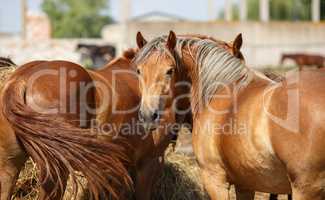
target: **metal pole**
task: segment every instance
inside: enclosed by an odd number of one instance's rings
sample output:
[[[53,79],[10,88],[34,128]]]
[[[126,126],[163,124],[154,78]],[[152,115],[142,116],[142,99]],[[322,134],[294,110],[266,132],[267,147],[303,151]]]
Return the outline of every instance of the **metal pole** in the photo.
[[[269,0],[260,0],[260,20],[264,22],[268,22],[269,20]]]
[[[232,0],[226,0],[225,3],[225,20],[227,21],[231,21],[232,19]]]
[[[215,4],[214,0],[208,0],[208,11],[209,19],[211,20],[215,20],[217,12],[216,12],[215,8]]]
[[[247,19],[247,0],[240,0],[239,8],[240,12],[240,20],[242,21],[246,21]]]
[[[21,4],[21,38],[25,39],[26,37],[26,29],[27,21],[26,23],[27,17],[27,4],[26,0],[20,0]]]
[[[320,20],[320,0],[312,0],[312,21],[315,22],[319,22]]]

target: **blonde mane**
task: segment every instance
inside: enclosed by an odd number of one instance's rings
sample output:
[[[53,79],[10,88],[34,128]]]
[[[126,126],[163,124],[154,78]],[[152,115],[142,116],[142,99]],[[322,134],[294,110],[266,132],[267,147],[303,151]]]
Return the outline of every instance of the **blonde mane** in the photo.
[[[186,48],[192,57],[196,64],[195,72],[194,74],[198,77],[194,77],[198,82],[198,88],[194,92],[194,96],[198,97],[199,100],[197,104],[200,102],[205,106],[210,102],[214,94],[220,89],[225,87],[222,85],[227,85],[237,81],[241,84],[247,83],[248,79],[249,70],[242,61],[234,56],[229,52],[225,48],[221,47],[222,42],[214,41],[216,40],[182,37],[178,37],[175,51],[171,52],[166,46],[167,37],[163,36],[155,39],[144,46],[138,53],[134,60],[136,64],[142,63],[154,52],[158,52],[162,55],[166,55],[175,60],[178,69],[183,70],[183,64],[182,60],[183,54],[183,50]],[[199,105],[195,105],[196,108]]]

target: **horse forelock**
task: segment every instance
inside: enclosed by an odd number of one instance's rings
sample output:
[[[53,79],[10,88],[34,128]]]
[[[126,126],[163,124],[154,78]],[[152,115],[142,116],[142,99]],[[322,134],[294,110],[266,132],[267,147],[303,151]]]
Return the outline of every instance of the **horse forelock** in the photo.
[[[183,51],[187,50],[192,58],[195,62],[196,67],[191,69],[196,73],[191,73],[193,77],[199,84],[194,94],[198,99],[197,105],[200,101],[204,106],[209,103],[217,91],[227,85],[239,80],[238,84],[243,84],[248,82],[248,75],[249,70],[241,60],[233,55],[226,49],[223,46],[224,42],[215,40],[207,39],[184,37],[178,37],[176,46],[173,52],[169,51],[165,44],[166,44],[167,36],[162,36],[153,40],[144,46],[138,53],[135,59],[136,64],[144,63],[152,54],[154,52],[159,52],[159,54],[166,54],[174,59],[178,68],[182,68],[183,58]],[[197,107],[198,105],[193,106]]]
[[[139,51],[135,57],[133,61],[135,63],[138,65],[147,61],[150,56],[155,52],[158,52],[160,56],[165,55],[169,55],[170,57],[174,57],[173,56],[164,44],[166,43],[166,39],[168,39],[164,36],[160,37],[159,37],[153,40],[147,44],[141,49]]]

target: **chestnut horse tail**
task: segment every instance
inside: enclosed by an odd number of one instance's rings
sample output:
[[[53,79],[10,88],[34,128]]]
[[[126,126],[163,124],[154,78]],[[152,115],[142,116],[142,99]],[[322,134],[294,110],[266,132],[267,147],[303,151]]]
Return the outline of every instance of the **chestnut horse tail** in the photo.
[[[123,194],[132,189],[131,180],[125,166],[130,162],[122,149],[127,145],[123,141],[115,142],[110,142],[96,139],[96,133],[92,133],[90,129],[83,129],[69,123],[59,114],[46,114],[33,110],[32,107],[25,103],[26,82],[22,77],[18,78],[14,73],[5,84],[2,95],[3,113],[4,117],[9,121],[15,133],[17,138],[21,143],[28,154],[36,164],[39,170],[39,181],[44,190],[50,183],[52,188],[47,188],[44,199],[50,199],[55,196],[63,197],[66,180],[62,179],[69,174],[72,179],[73,187],[73,195],[75,198],[78,190],[78,181],[76,178],[76,171],[81,172],[88,182],[89,192],[92,199],[98,199],[103,197],[108,200],[108,195],[117,199],[121,199]]]

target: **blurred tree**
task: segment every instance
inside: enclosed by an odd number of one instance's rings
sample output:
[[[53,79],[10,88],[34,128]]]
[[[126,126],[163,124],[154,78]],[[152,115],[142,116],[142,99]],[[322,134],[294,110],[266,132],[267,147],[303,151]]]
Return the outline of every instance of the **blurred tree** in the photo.
[[[247,18],[250,20],[259,20],[259,0],[248,0],[247,3],[247,10],[248,8]]]
[[[311,5],[310,0],[270,0],[270,19],[275,20],[283,21],[284,20],[310,20],[311,18]],[[248,0],[248,19],[253,20],[258,20],[259,18],[259,0]]]
[[[311,0],[270,0],[270,19],[273,20],[283,21],[286,20],[290,21],[305,20],[311,20]],[[247,3],[248,13],[247,15],[249,20],[259,20],[259,0],[248,0]],[[238,13],[238,4],[233,4],[233,19],[236,20],[239,18]],[[321,19],[325,19],[325,0],[321,0]],[[219,14],[219,18],[224,18],[224,11],[222,10]]]
[[[320,15],[321,19],[321,20],[325,20],[325,1],[324,0],[320,0],[320,4],[322,5],[320,7],[321,9],[320,13],[321,17]]]
[[[276,20],[295,20],[293,21],[302,20],[310,20],[311,18],[311,5],[310,0],[289,0],[285,1],[279,0],[271,0],[270,5],[270,11],[271,19]]]
[[[107,10],[108,4],[108,0],[44,0],[42,4],[42,9],[48,16],[51,22],[52,27],[53,31],[53,37],[62,38],[69,38],[92,37],[100,37],[100,33],[103,26],[112,22],[112,19],[108,15],[104,15],[103,11]]]

